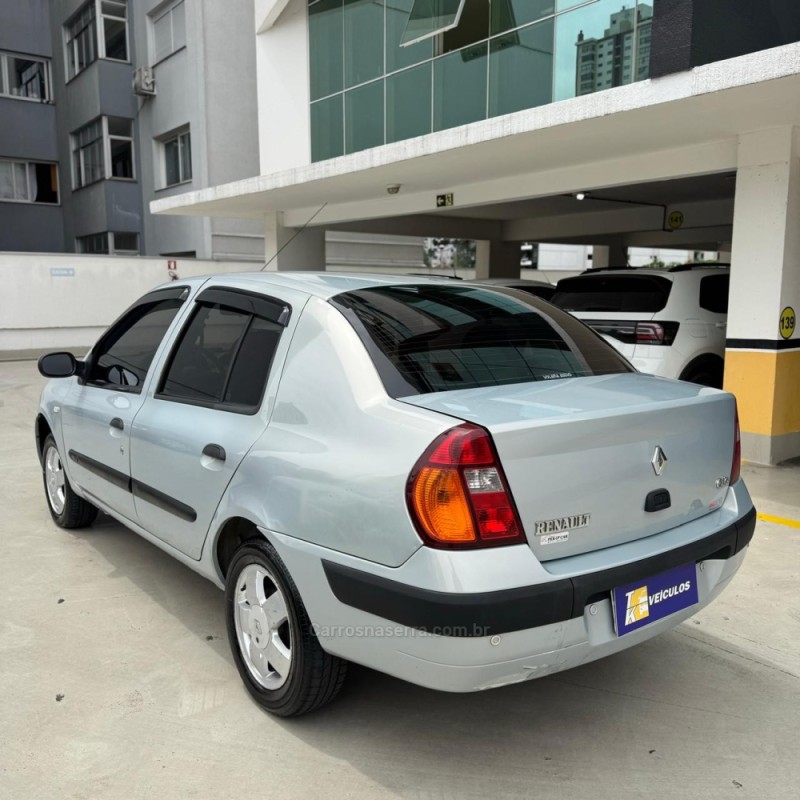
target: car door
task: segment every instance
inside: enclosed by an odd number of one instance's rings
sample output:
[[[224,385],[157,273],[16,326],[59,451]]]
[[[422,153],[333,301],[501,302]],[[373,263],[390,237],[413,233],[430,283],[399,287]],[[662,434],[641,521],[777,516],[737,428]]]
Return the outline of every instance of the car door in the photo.
[[[149,532],[189,556],[198,560],[215,510],[238,465],[266,426],[267,414],[265,392],[276,357],[288,347],[286,332],[293,314],[289,302],[239,290],[215,287],[199,292],[192,311],[178,336],[152,395],[134,420],[131,447],[134,504],[140,522]]]
[[[158,348],[177,315],[190,290],[186,286],[154,291],[141,299],[125,312],[100,339],[84,362],[82,376],[74,381],[61,407],[62,427],[70,480],[81,488],[89,500],[95,500],[128,519],[136,519],[130,483],[130,461],[129,444],[132,421],[142,405],[148,372]]]
[[[700,283],[699,302],[700,308],[706,312],[709,347],[715,353],[723,357],[725,352],[727,325],[727,315],[730,275],[726,273],[716,275],[707,275],[701,278]]]

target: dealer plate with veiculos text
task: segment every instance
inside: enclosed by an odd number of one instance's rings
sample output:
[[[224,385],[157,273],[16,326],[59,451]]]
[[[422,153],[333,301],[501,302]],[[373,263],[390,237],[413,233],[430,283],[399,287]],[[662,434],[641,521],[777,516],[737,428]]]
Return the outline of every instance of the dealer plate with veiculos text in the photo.
[[[698,603],[697,574],[696,564],[691,563],[665,571],[654,576],[623,586],[614,588],[612,592],[612,602],[616,632],[619,637]]]

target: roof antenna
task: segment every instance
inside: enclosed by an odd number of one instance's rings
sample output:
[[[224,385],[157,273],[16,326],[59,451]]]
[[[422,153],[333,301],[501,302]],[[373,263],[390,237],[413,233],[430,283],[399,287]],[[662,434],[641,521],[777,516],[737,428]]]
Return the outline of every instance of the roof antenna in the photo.
[[[320,206],[320,208],[286,241],[276,252],[258,271],[263,272],[277,257],[299,234],[303,232],[306,228],[322,211],[327,205],[327,201]]]

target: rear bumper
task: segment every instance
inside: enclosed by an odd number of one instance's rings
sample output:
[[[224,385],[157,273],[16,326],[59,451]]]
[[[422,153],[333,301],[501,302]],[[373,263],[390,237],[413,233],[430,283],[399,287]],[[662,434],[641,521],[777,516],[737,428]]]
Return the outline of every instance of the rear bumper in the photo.
[[[543,565],[526,545],[475,551],[445,551],[422,547],[400,567],[383,566],[274,532],[263,530],[294,577],[319,641],[328,652],[428,688],[458,692],[478,691],[563,671],[628,648],[668,630],[707,606],[725,587],[741,565],[755,526],[755,511],[743,481],[735,483],[719,511],[656,536]],[[695,563],[698,603],[619,637],[616,632],[610,590],[646,579],[677,565]]]
[[[410,586],[330,561],[322,561],[325,574],[334,596],[343,604],[414,629],[453,636],[489,636],[559,623],[582,616],[587,605],[594,601],[607,599],[614,587],[633,583],[681,565],[709,560],[727,560],[745,548],[752,538],[756,521],[755,507],[741,519],[706,537],[661,554],[609,569],[541,584],[493,592],[471,593],[447,593]]]

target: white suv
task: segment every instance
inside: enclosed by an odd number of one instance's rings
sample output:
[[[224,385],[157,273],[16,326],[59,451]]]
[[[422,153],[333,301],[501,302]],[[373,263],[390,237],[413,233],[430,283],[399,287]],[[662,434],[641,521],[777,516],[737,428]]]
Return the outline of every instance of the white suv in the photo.
[[[578,276],[561,280],[551,301],[588,324],[625,356],[641,372],[722,388],[729,284],[729,265],[684,264],[671,269],[621,268],[590,270]]]

